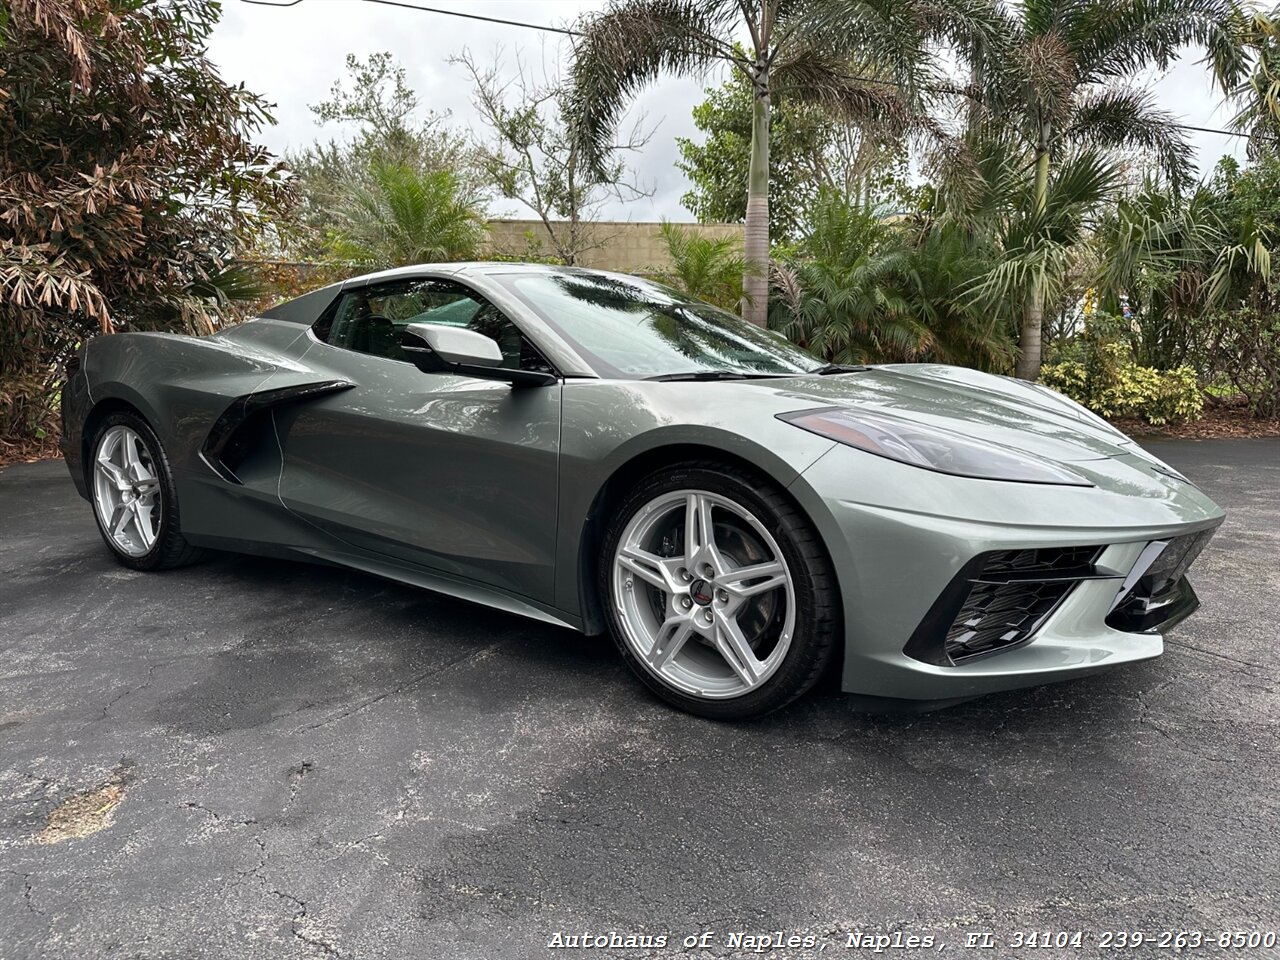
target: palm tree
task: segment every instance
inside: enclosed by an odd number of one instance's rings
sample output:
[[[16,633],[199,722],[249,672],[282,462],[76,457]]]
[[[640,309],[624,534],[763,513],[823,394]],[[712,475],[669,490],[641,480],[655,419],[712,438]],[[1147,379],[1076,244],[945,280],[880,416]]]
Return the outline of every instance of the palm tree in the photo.
[[[908,123],[927,81],[926,50],[931,39],[942,38],[981,48],[982,30],[991,24],[990,0],[959,0],[944,5],[922,0],[614,0],[604,12],[585,19],[576,42],[569,110],[577,139],[592,163],[603,164],[615,126],[632,95],[664,73],[699,76],[724,63],[744,76],[753,90],[752,142],[747,189],[744,290],[746,294],[744,316],[763,326],[767,317],[769,142],[770,106],[780,98],[792,98],[829,107],[851,122]],[[739,32],[749,35],[749,48],[734,48]]]
[[[450,170],[423,172],[398,164],[374,162],[367,183],[354,183],[339,200],[334,215],[337,222],[328,243],[337,258],[384,266],[472,259],[477,255],[486,233],[483,212],[478,202],[470,198],[457,176]]]
[[[1123,165],[1106,152],[1093,148],[1062,149],[1045,182],[1029,176],[1025,146],[1006,131],[1003,135],[971,138],[966,146],[971,168],[961,187],[944,189],[941,201],[943,221],[965,231],[973,240],[988,243],[996,254],[988,270],[968,283],[963,292],[971,304],[1012,319],[1012,327],[1020,331],[1017,375],[1028,376],[1019,364],[1026,358],[1026,321],[1029,301],[1038,297],[1038,324],[1042,324],[1049,304],[1070,304],[1083,290],[1070,288],[1090,239],[1123,182]]]
[[[671,222],[662,221],[660,234],[669,254],[672,266],[658,272],[664,282],[690,296],[730,310],[737,309],[743,299],[743,279],[746,267],[739,239],[734,236],[713,238],[702,236]]]
[[[1199,188],[1187,198],[1149,181],[1132,195],[1122,199],[1098,229],[1094,241],[1099,251],[1097,289],[1102,310],[1117,313],[1119,296],[1126,295],[1136,312],[1137,321],[1131,337],[1138,362],[1163,369],[1179,366],[1191,358],[1201,318],[1245,305],[1254,306],[1270,287],[1273,238],[1269,225],[1250,213],[1233,213],[1227,186],[1216,176],[1213,185]]]
[[[1032,182],[1024,226],[1030,229],[1027,250],[1041,239],[1034,234],[1050,200],[1053,165],[1081,155],[1081,150],[1135,150],[1150,154],[1176,189],[1190,175],[1191,149],[1170,114],[1157,108],[1151,95],[1125,84],[1147,68],[1167,69],[1183,47],[1194,44],[1205,49],[1216,80],[1224,91],[1230,91],[1245,71],[1244,20],[1234,0],[1025,0],[999,7],[1000,40],[966,52],[983,99],[981,120],[1011,132],[1021,140]],[[1021,274],[1023,302],[1017,376],[1035,380],[1041,363],[1041,338],[1047,287],[1053,280],[1041,269]],[[1006,280],[1019,272],[1005,271]]]
[[[1250,71],[1235,86],[1231,99],[1241,107],[1232,121],[1232,128],[1250,136],[1250,154],[1255,157],[1268,149],[1275,152],[1280,144],[1280,6],[1267,12],[1251,11],[1244,34],[1244,41],[1252,54]]]
[[[911,224],[913,234],[904,279],[904,293],[913,315],[929,332],[929,347],[920,359],[966,366],[1001,373],[1012,370],[1016,353],[1008,312],[989,309],[973,302],[965,293],[975,279],[987,271],[997,254],[986,237],[976,236],[952,222],[932,223],[918,221]]]
[[[1102,313],[1120,314],[1120,298],[1125,296],[1137,315],[1136,329],[1130,332],[1136,360],[1144,365],[1167,369],[1186,361],[1193,324],[1203,311],[1221,305],[1226,285],[1215,280],[1219,255],[1229,247],[1226,228],[1219,211],[1222,199],[1203,186],[1186,198],[1149,179],[1134,194],[1121,198],[1100,225],[1093,240],[1098,252],[1097,300]]]

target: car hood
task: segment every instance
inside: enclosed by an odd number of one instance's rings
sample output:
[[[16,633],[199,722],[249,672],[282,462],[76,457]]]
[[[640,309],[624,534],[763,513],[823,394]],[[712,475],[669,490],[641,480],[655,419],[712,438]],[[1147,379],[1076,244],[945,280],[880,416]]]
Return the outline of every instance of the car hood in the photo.
[[[825,376],[751,381],[773,391],[796,409],[833,406],[872,410],[949,430],[1062,462],[1097,460],[1142,452],[1132,441],[1057,393],[1027,382],[959,367],[930,364],[881,365],[850,373]]]

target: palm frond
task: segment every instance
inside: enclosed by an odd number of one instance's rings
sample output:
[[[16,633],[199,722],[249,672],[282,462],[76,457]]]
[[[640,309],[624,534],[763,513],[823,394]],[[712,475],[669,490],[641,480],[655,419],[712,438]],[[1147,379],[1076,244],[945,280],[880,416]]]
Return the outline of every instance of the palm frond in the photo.
[[[1016,17],[1005,5],[987,0],[917,0],[915,7],[929,39],[940,41],[959,53],[964,62],[971,63],[977,58],[987,63],[999,62],[1007,58],[1018,32]]]
[[[660,227],[660,235],[667,249],[672,266],[659,272],[664,282],[690,296],[727,309],[738,309],[743,298],[743,279],[750,271],[742,251],[741,241],[736,236],[716,237],[701,236],[688,229],[664,220]]]
[[[730,41],[738,10],[731,0],[624,0],[584,19],[575,40],[566,114],[576,143],[591,166],[603,171],[613,133],[629,99],[664,73],[701,76],[718,61],[740,59]]]
[[[1229,98],[1241,106],[1230,122],[1231,129],[1249,136],[1249,153],[1255,157],[1280,140],[1280,26],[1273,15],[1257,12],[1252,16],[1247,29],[1247,42],[1253,53],[1252,65],[1247,75],[1238,80]]]
[[[1193,174],[1193,150],[1171,113],[1158,107],[1153,96],[1145,91],[1119,88],[1088,91],[1078,99],[1071,124],[1061,136],[1067,143],[1115,148],[1133,148],[1149,153],[1176,190],[1186,183]]]
[[[1213,263],[1227,242],[1218,203],[1210,192],[1202,188],[1186,200],[1148,180],[1137,193],[1120,199],[1114,211],[1098,228],[1092,243],[1099,253],[1095,285],[1102,297],[1115,301],[1122,295],[1134,298],[1140,289],[1167,284],[1185,299],[1196,300],[1206,281],[1206,265]]]
[[[916,4],[899,0],[809,0],[809,2],[783,3],[779,8],[776,44],[779,58],[790,54],[792,48],[826,51],[833,60],[847,64],[853,61],[877,64],[886,77],[905,89],[908,100],[918,97],[931,59],[923,55],[928,38],[926,22]]]
[[[1206,299],[1210,304],[1219,305],[1224,301],[1233,273],[1246,271],[1259,277],[1264,283],[1269,282],[1271,273],[1271,250],[1274,245],[1274,238],[1267,226],[1251,215],[1244,218],[1231,242],[1220,251],[1215,261],[1211,275]]]
[[[1043,244],[1055,244],[1068,248],[1083,239],[1108,200],[1114,196],[1123,178],[1120,164],[1103,152],[1092,149],[1083,149],[1063,157],[1055,169],[1050,181],[1044,210],[1036,212],[1030,203],[1030,187],[1024,184],[1027,194],[1018,205],[1019,215],[1010,222],[1003,242],[1008,250],[1029,251]]]
[[[857,66],[825,49],[805,44],[794,44],[779,55],[770,73],[775,95],[815,105],[848,122],[881,127],[890,130],[902,130],[911,122],[914,112],[898,87],[884,79],[865,75]]]
[[[188,285],[185,289],[185,293],[211,302],[220,309],[225,309],[235,304],[252,302],[267,296],[272,292],[272,286],[251,264],[231,263]]]
[[[423,173],[398,164],[374,163],[368,183],[356,187],[340,201],[335,218],[337,222],[330,240],[331,252],[339,258],[385,266],[466,259],[476,256],[486,231],[480,205],[468,197],[454,172],[446,170]]]
[[[1068,37],[1075,54],[1078,81],[1088,83],[1126,78],[1151,67],[1166,71],[1185,45],[1202,47],[1220,85],[1226,91],[1238,83],[1248,65],[1243,43],[1245,24],[1238,5],[1232,0],[1127,0],[1123,2],[1080,4],[1067,24]]]

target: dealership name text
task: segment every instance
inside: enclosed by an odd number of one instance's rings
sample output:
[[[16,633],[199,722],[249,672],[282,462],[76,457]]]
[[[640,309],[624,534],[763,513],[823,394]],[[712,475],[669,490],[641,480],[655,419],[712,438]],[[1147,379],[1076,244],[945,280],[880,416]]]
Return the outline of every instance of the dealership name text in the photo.
[[[751,933],[736,931],[721,934],[712,930],[680,937],[667,934],[645,934],[589,931],[569,933],[557,930],[547,941],[547,949],[661,949],[678,943],[686,949],[705,948],[719,944],[731,949],[761,954],[780,949],[812,949],[819,945],[819,937],[815,934],[800,934],[777,931]],[[915,935],[898,932],[886,933],[850,932],[843,946],[852,949],[869,950],[876,953],[892,949],[931,949],[937,947],[933,935]]]

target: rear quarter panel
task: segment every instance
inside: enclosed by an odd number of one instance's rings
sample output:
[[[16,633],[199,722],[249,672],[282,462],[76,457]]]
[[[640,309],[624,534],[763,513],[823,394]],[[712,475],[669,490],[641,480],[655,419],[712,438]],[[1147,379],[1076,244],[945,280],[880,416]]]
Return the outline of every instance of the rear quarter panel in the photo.
[[[241,530],[249,541],[268,531],[256,526],[278,514],[278,498],[254,496],[254,491],[226,483],[202,459],[199,452],[214,422],[236,399],[266,387],[315,380],[317,375],[290,356],[303,350],[306,328],[294,323],[256,319],[222,334],[200,338],[164,333],[124,333],[95,339],[86,346],[82,361],[84,401],[75,401],[75,412],[68,408],[69,419],[79,419],[75,430],[82,453],[93,438],[80,436],[85,419],[108,400],[122,401],[138,410],[156,433],[164,447],[183,508],[183,532],[193,536]]]
[[[215,336],[200,338],[161,333],[125,333],[96,339],[87,346],[83,363],[87,390],[93,406],[109,399],[122,399],[138,409],[152,426],[164,444],[176,475],[195,468],[199,449],[213,422],[234,398],[259,390],[266,380],[280,372],[305,372],[305,368],[287,359],[284,352],[306,329],[270,321],[254,322],[280,328],[275,343],[232,340]]]

